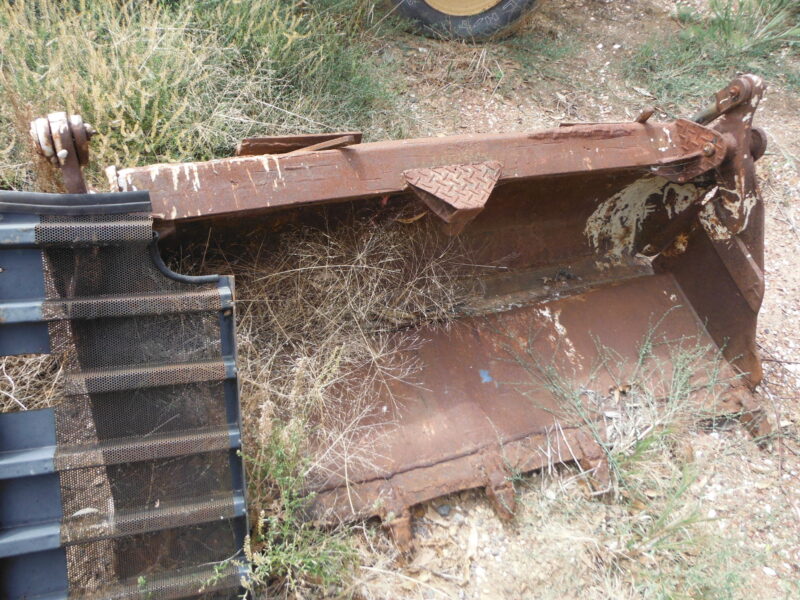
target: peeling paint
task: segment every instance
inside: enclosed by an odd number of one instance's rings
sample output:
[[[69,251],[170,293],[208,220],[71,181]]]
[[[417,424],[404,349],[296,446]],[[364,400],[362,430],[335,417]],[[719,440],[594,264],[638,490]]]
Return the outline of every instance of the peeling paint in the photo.
[[[283,184],[285,188],[286,183],[281,170],[280,163],[277,156],[268,156],[273,159],[275,163],[276,168],[278,177],[275,183],[279,182]]]
[[[263,168],[264,168],[265,172],[270,173],[271,171],[269,163],[269,159],[268,155],[262,155],[258,157],[257,157]]]
[[[170,167],[173,189],[173,191],[178,191],[179,187],[179,183],[178,176],[180,169],[180,165],[172,165]]]
[[[714,203],[709,203],[704,205],[699,214],[699,219],[703,227],[711,239],[718,240],[726,240],[733,236],[717,216]]]
[[[749,223],[750,215],[753,209],[757,203],[757,199],[755,195],[752,194],[745,196],[744,200],[742,203],[742,209],[744,212],[744,218],[741,230],[743,231],[747,229]]]
[[[201,186],[198,176],[198,171],[197,167],[195,163],[185,163],[182,167],[184,176],[187,182],[192,182],[193,191],[198,191]],[[174,175],[173,180],[174,182]]]
[[[720,207],[730,214],[730,224],[737,224],[733,231],[720,218],[713,202],[705,204],[699,216],[701,223],[709,236],[715,240],[726,240],[747,229],[752,211],[757,204],[757,197],[753,194],[745,195],[743,199],[738,192],[734,190],[722,189],[728,193],[717,202]]]
[[[655,195],[665,207],[670,217],[683,211],[699,197],[699,191],[696,185],[690,184],[674,184],[661,177],[649,175],[636,181],[601,203],[587,221],[584,233],[594,248],[614,257],[619,257],[633,252],[636,235],[652,208],[646,201]]]
[[[576,350],[574,344],[569,338],[567,330],[560,321],[561,310],[552,311],[548,306],[543,307],[535,310],[541,317],[552,325],[558,338],[553,334],[548,335],[548,339],[552,343],[554,347],[559,347],[563,349],[567,357],[573,362],[584,359]]]
[[[697,187],[691,184],[682,185],[671,183],[664,188],[665,207],[669,217],[673,218],[687,209],[699,198],[699,191]]]

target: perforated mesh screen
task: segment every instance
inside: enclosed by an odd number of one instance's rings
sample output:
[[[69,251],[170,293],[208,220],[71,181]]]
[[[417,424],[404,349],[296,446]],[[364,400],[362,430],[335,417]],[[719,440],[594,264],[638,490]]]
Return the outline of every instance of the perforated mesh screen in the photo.
[[[72,216],[58,216],[50,215],[41,217],[41,222],[36,229],[36,243],[42,246],[57,245],[87,245],[118,244],[122,242],[148,242],[152,237],[152,227],[150,222],[137,215],[123,215],[111,217],[100,215]]]
[[[47,300],[43,311],[48,319],[52,351],[58,353],[65,371],[65,398],[56,409],[57,448],[56,463],[60,475],[63,515],[61,535],[67,551],[70,594],[101,598],[120,597],[174,598],[187,596],[232,597],[239,585],[238,569],[226,562],[238,554],[244,529],[241,465],[234,447],[238,438],[236,384],[226,379],[233,356],[223,356],[221,320],[223,304],[217,282],[198,284],[166,276],[151,257],[152,227],[146,215],[77,217],[43,217],[35,235],[43,247]]]
[[[139,315],[146,315],[215,310],[222,308],[218,291],[214,288],[195,292],[128,295],[123,297],[100,297],[59,301],[49,300],[44,302],[42,309],[44,318],[48,320],[61,319],[90,319]]]

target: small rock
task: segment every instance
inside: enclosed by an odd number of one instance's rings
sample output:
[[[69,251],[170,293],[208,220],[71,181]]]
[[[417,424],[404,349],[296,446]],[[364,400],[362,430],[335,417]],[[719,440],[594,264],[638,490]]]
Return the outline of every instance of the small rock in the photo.
[[[450,514],[451,510],[451,506],[448,504],[443,504],[436,507],[436,509],[437,513],[443,517],[447,517]]]
[[[769,567],[765,566],[761,568],[766,575],[773,577],[777,576],[777,572],[773,569]]]

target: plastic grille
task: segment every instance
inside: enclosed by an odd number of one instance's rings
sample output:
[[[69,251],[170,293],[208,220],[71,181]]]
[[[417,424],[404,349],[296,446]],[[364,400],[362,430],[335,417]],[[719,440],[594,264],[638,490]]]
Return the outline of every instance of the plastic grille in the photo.
[[[142,575],[183,570],[198,564],[207,564],[226,560],[232,558],[231,548],[236,546],[236,535],[235,524],[230,520],[220,520],[183,528],[142,534],[114,540],[115,554],[126,557],[126,563],[119,565],[118,575],[121,579],[136,578]]]
[[[123,393],[96,394],[92,396],[92,410],[96,426],[106,440],[134,436],[149,437],[155,434],[166,434],[206,427],[221,427],[227,423],[224,400],[224,382],[218,381],[144,389],[138,389]],[[136,411],[125,411],[126,403],[131,403],[141,407]]]
[[[116,500],[115,504],[118,509],[133,509],[139,507],[155,508],[162,504],[215,496],[231,490],[229,467],[229,452],[224,451],[142,462],[113,465],[108,467],[108,473],[112,480],[112,491]]]
[[[140,364],[156,364],[161,362],[184,363],[219,359],[221,355],[219,321],[218,314],[213,313],[201,313],[98,319],[73,322],[73,335],[76,345],[77,357],[83,371]]]
[[[112,586],[95,586],[83,584],[84,598],[100,599],[111,598],[148,598],[156,600],[187,597],[210,598],[231,598],[236,595],[231,591],[239,586],[239,575],[234,562],[227,565],[223,562],[232,558],[227,551],[237,543],[234,524],[229,520],[131,536],[113,540],[67,546],[68,563],[88,566],[95,557],[95,547],[107,546],[108,554],[86,570],[96,580],[110,580],[109,572],[118,583]],[[223,568],[213,568],[215,564],[223,564]],[[117,560],[121,556],[125,557],[124,561]],[[227,589],[227,594],[218,592]]]
[[[59,354],[64,371],[64,400],[55,408],[57,443],[55,463],[59,471],[63,515],[60,538],[66,547],[70,595],[101,598],[131,598],[232,597],[239,585],[238,570],[214,570],[214,563],[233,558],[241,548],[244,521],[240,459],[235,455],[239,437],[236,412],[231,412],[230,399],[237,391],[223,354],[221,321],[223,305],[217,281],[197,283],[166,276],[163,268],[153,262],[151,220],[140,216],[43,217],[36,240],[45,247],[43,258],[47,299],[44,306],[53,352]]]
[[[46,249],[44,260],[46,295],[48,299],[68,299],[112,295],[137,295],[170,291],[179,292],[207,290],[216,288],[216,283],[188,284],[169,279],[153,264],[149,246],[142,243],[123,246],[108,246],[101,249],[89,247],[56,247]]]
[[[118,511],[112,514],[90,512],[78,514],[64,519],[61,531],[62,543],[68,544],[86,542],[139,534],[227,519],[235,517],[235,506],[229,495],[222,498],[212,498],[201,501],[179,504],[172,506],[168,504],[147,510]]]

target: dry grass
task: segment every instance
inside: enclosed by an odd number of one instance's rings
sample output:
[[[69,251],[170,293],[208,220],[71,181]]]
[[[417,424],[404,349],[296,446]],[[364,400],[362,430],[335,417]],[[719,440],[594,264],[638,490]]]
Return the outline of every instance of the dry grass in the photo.
[[[261,524],[253,538],[255,579],[274,584],[276,576],[284,592],[311,589],[346,578],[351,554],[340,533],[310,528],[303,516],[310,488],[325,482],[330,467],[366,465],[371,459],[369,440],[372,428],[387,419],[373,398],[392,380],[412,381],[419,366],[414,357],[415,337],[393,335],[396,330],[423,323],[437,323],[443,327],[457,313],[466,293],[461,281],[469,272],[467,253],[456,238],[445,237],[431,216],[405,223],[418,215],[387,209],[364,216],[349,214],[328,220],[323,212],[317,226],[291,227],[278,234],[269,226],[251,227],[248,238],[217,242],[213,231],[205,243],[186,248],[172,256],[174,269],[187,273],[234,273],[236,280],[238,364],[251,512]],[[57,402],[60,371],[51,356],[5,357],[1,363],[3,411],[37,408]]]
[[[53,355],[32,355],[24,356],[0,357],[0,413],[38,409],[48,407],[57,402],[60,396],[60,386],[63,372]]]
[[[240,247],[202,248],[202,272],[231,272],[236,276],[238,321],[239,367],[246,434],[263,446],[275,420],[307,431],[309,447],[325,448],[325,458],[307,467],[309,472],[328,462],[348,456],[350,443],[360,435],[357,425],[374,407],[369,398],[390,379],[411,378],[419,365],[408,355],[415,342],[405,337],[401,345],[392,334],[396,329],[431,321],[445,323],[461,302],[458,281],[464,254],[457,241],[442,237],[435,225],[407,225],[395,220],[396,214],[367,219],[351,219],[317,228],[295,228],[279,236],[266,232],[257,232]]]
[[[313,227],[292,228],[278,235],[267,228],[256,228],[249,238],[238,243],[223,242],[219,250],[214,241],[188,249],[181,261],[184,271],[232,273],[236,276],[239,366],[245,447],[249,466],[250,504],[259,521],[268,523],[254,534],[255,579],[267,583],[277,575],[293,592],[341,578],[349,555],[337,534],[309,530],[301,517],[309,489],[325,482],[331,468],[366,466],[372,459],[369,440],[375,425],[387,422],[381,405],[373,401],[379,391],[385,399],[389,380],[412,381],[419,366],[414,357],[414,336],[394,336],[393,332],[412,325],[435,322],[445,327],[462,302],[461,276],[465,274],[465,252],[456,239],[442,236],[436,221],[405,223],[402,215],[388,210],[365,217],[348,216]]]
[[[66,2],[54,0],[23,0],[0,4],[0,125],[7,137],[0,146],[0,188],[47,188],[35,176],[27,127],[30,119],[59,109],[80,113],[101,132],[92,141],[92,164],[87,174],[91,184],[106,187],[102,169],[108,165],[131,167],[153,163],[206,159],[229,155],[243,136],[360,129],[381,138],[399,135],[404,119],[387,84],[392,74],[374,65],[366,41],[377,35],[376,24],[380,17],[369,0],[345,0],[240,2],[236,0],[174,1],[167,2],[102,0]]]

